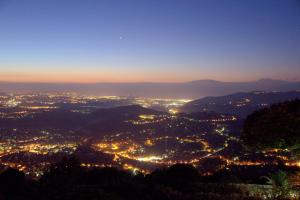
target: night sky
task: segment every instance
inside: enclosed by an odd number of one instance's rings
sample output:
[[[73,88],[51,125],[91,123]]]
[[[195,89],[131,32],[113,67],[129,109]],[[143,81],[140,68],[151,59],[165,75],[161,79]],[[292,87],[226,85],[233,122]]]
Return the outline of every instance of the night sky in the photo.
[[[185,0],[178,1],[172,0],[93,0],[0,0],[0,81],[27,82],[179,82],[203,79],[211,79],[223,81],[249,81],[265,78],[288,80],[300,80],[300,1],[296,0]]]

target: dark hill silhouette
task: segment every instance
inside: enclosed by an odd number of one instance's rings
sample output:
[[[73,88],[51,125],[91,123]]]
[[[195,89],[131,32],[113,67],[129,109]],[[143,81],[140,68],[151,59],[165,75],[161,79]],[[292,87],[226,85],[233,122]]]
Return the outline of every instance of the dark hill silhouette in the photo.
[[[89,119],[96,120],[103,120],[118,119],[123,118],[127,119],[130,118],[130,119],[138,117],[140,115],[151,115],[162,114],[163,112],[156,111],[151,109],[145,108],[141,106],[137,105],[131,105],[127,106],[124,106],[112,108],[99,109],[91,113],[88,117]]]
[[[235,93],[230,95],[214,97],[207,97],[192,101],[184,105],[181,109],[184,112],[200,112],[204,110],[210,112],[214,112],[226,114],[230,114],[237,115],[241,117],[245,117],[254,111],[260,109],[266,105],[268,105],[298,98],[300,98],[300,91],[291,91],[287,92],[263,92]]]
[[[250,147],[257,149],[259,148],[262,149],[274,148],[281,149],[289,149],[295,152],[299,155],[300,147],[300,100],[296,100],[292,101],[289,101],[273,105],[271,107],[259,110],[248,116],[245,121],[242,136],[244,143]]]
[[[46,111],[38,113],[35,114],[24,118],[18,119],[19,118],[13,119],[0,119],[0,123],[2,127],[6,127],[31,128],[54,128],[52,127],[59,128],[74,128],[79,127],[85,123],[86,122],[86,118],[83,114],[72,112],[68,110],[64,110],[58,109],[60,110],[50,111]]]
[[[157,111],[150,109],[137,105],[128,105],[130,106],[125,106],[113,108],[105,109],[99,109],[96,111],[87,116],[88,122],[81,128],[91,133],[102,132],[111,133],[119,131],[123,132],[134,128],[130,123],[125,123],[127,122],[125,121],[138,119],[139,115],[149,115],[168,114],[163,112]]]
[[[208,120],[212,119],[229,118],[233,116],[231,115],[221,114],[216,112],[212,112],[213,111],[209,112],[194,112],[186,114],[182,114],[182,116],[183,116],[194,119],[199,120]]]
[[[99,109],[89,114],[85,114],[77,112],[73,112],[69,110],[60,109],[53,111],[46,111],[34,114],[34,115],[19,119],[20,118],[12,119],[5,119],[1,118],[0,123],[1,127],[7,127],[12,128],[16,127],[21,128],[44,128],[42,129],[52,128],[67,129],[78,130],[82,129],[94,131],[105,130],[109,131],[115,128],[122,129],[123,127],[124,121],[129,120],[137,119],[139,115],[158,114],[166,114],[166,113],[150,109],[137,105],[131,105],[127,106],[123,106],[111,108]]]

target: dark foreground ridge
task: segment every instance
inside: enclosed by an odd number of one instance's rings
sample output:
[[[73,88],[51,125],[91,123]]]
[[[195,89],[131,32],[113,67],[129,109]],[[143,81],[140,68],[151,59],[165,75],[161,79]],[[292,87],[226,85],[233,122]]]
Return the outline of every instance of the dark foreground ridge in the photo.
[[[168,168],[158,169],[147,175],[137,173],[133,173],[115,168],[106,167],[102,168],[85,168],[80,165],[80,162],[75,156],[66,157],[59,162],[51,165],[41,178],[36,180],[25,177],[24,173],[15,169],[4,169],[0,175],[0,199],[10,199],[51,200],[55,199],[60,200],[92,200],[96,199],[111,200],[121,200],[125,199],[136,200],[144,199],[151,200],[184,200],[209,199],[213,200],[226,199],[230,200],[241,199],[262,199],[268,195],[272,196],[273,192],[271,186],[267,185],[267,178],[262,178],[262,175],[272,172],[277,172],[283,166],[274,166],[241,168],[239,167],[228,170],[222,170],[215,174],[210,176],[201,176],[197,170],[192,165],[178,164],[172,166]],[[298,194],[291,187],[288,191],[295,195]],[[248,182],[253,184],[243,184]],[[285,199],[279,197],[276,199]]]

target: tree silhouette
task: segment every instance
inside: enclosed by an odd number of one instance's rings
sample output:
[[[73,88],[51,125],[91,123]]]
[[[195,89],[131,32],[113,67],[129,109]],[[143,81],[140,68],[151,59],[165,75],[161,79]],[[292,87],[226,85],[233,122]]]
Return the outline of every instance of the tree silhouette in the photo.
[[[300,149],[300,100],[295,100],[274,105],[269,108],[266,108],[255,112],[247,117],[246,122],[245,120],[242,136],[244,143],[249,147],[255,149],[268,149],[272,148],[283,149],[289,149],[297,153]]]

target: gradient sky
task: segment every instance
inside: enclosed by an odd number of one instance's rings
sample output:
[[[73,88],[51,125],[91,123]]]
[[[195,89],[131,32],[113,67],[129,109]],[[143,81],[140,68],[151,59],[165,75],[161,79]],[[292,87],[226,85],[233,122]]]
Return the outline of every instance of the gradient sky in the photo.
[[[264,78],[269,78],[289,80],[300,80],[300,0],[169,0],[28,0],[0,0],[0,81],[59,82],[141,82],[149,81],[156,82],[178,82],[202,79],[212,79],[224,81],[248,81]]]

